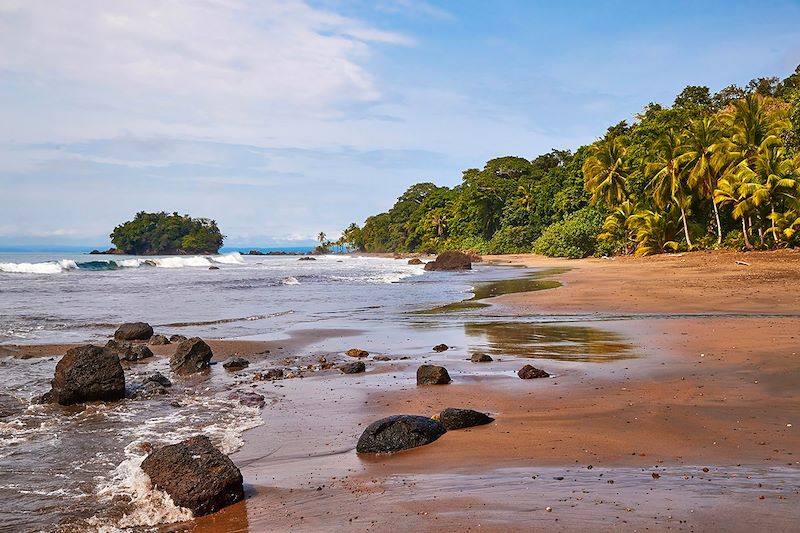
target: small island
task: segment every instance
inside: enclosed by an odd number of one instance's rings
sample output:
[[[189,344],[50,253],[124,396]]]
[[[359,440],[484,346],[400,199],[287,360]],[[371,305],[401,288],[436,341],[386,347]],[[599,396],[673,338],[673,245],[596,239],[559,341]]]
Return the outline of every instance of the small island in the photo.
[[[188,215],[180,215],[176,212],[169,214],[165,212],[147,213],[142,211],[137,213],[133,219],[115,227],[110,236],[114,248],[104,252],[93,251],[92,253],[105,253],[137,255],[167,255],[212,254],[218,253],[223,244],[224,238],[214,220],[203,218],[193,218]]]

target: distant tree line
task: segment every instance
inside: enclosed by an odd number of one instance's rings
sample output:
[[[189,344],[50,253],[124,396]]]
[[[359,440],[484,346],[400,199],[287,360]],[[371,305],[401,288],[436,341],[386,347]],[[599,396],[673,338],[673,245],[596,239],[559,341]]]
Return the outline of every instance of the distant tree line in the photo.
[[[555,150],[530,160],[519,157],[502,157],[488,161],[482,169],[463,170],[462,183],[450,189],[427,182],[412,185],[387,212],[368,217],[362,227],[354,223],[344,230],[340,241],[352,249],[374,252],[437,252],[449,249],[473,250],[480,253],[504,253],[535,252],[553,256],[582,257],[589,255],[633,254],[642,255],[683,250],[723,247],[747,249],[793,246],[800,244],[800,66],[784,81],[774,77],[753,79],[745,88],[731,85],[712,95],[706,86],[688,86],[676,97],[672,107],[649,103],[631,126],[625,121],[610,127],[602,138],[575,151]]]
[[[132,220],[116,226],[110,235],[111,241],[118,250],[127,254],[142,255],[212,254],[217,252],[222,247],[224,238],[217,225],[216,221],[205,218],[194,218],[176,213],[168,214],[164,212],[154,213],[138,212]]]

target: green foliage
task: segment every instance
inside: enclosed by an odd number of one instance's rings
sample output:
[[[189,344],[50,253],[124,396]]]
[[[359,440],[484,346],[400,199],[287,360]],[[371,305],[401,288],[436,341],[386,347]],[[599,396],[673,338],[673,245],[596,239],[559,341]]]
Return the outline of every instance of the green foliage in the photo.
[[[186,215],[180,215],[176,213],[168,214],[164,212],[154,213],[138,212],[134,219],[117,226],[110,235],[111,241],[116,248],[128,254],[142,255],[171,254],[207,254],[216,253],[223,244],[224,238],[214,220],[203,218],[194,219]]]
[[[595,254],[598,241],[597,236],[601,232],[603,219],[601,212],[597,208],[587,207],[569,215],[563,221],[550,225],[536,241],[533,248],[536,253],[556,257],[580,258]]]

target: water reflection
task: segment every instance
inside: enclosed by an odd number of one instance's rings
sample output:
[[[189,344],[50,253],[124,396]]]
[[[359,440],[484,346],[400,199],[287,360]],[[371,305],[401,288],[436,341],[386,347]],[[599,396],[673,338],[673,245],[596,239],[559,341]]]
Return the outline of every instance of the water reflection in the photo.
[[[540,358],[582,362],[603,362],[637,357],[632,346],[619,334],[609,331],[590,327],[561,324],[544,324],[517,322],[490,322],[486,323],[464,323],[465,334],[472,339],[471,345],[476,353],[482,351],[495,357],[502,356],[511,356],[527,358]],[[478,349],[479,345],[486,348]]]

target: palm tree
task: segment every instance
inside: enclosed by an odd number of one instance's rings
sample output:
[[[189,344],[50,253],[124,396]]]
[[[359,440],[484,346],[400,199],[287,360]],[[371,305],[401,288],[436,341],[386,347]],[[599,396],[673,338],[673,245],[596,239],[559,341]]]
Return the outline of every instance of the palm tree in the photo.
[[[686,133],[683,144],[683,151],[687,174],[687,182],[689,186],[703,197],[711,199],[716,224],[717,236],[717,247],[722,244],[722,230],[717,202],[714,193],[721,175],[727,167],[724,160],[717,155],[721,152],[720,145],[723,138],[723,132],[718,123],[717,119],[712,116],[692,121]]]
[[[677,215],[678,211],[673,204],[669,209],[661,213],[650,210],[639,211],[632,218],[631,224],[636,232],[637,247],[635,252],[637,256],[663,253],[667,251],[677,251],[679,246],[676,237],[680,230],[680,219]]]
[[[646,188],[651,192],[655,205],[663,210],[672,204],[680,209],[684,233],[688,248],[692,248],[687,219],[687,210],[690,204],[691,197],[687,190],[685,156],[682,152],[681,137],[671,130],[661,136],[656,143],[655,161],[646,164],[646,172],[653,177]]]
[[[430,215],[430,223],[436,232],[437,237],[442,237],[447,226],[447,214],[443,209],[437,208],[432,211]]]
[[[324,232],[320,232],[317,237],[317,239],[320,243],[320,246],[324,246],[324,244],[327,238],[326,234]]]
[[[732,110],[723,115],[724,120],[734,133],[730,137],[728,141],[728,151],[738,162],[745,161],[749,164],[753,163],[759,150],[766,147],[780,144],[780,134],[788,125],[785,109],[774,101],[757,94],[750,94],[743,98],[734,102]]]
[[[593,154],[585,162],[582,168],[584,176],[586,190],[592,194],[591,203],[595,204],[601,200],[610,206],[620,203],[628,198],[627,183],[629,172],[625,158],[626,150],[618,138],[600,140],[594,147]]]
[[[734,220],[741,219],[743,236],[746,248],[751,250],[753,247],[749,240],[747,220],[753,207],[751,198],[747,193],[749,186],[744,180],[749,177],[740,172],[731,172],[719,180],[718,185],[714,192],[714,197],[719,205],[732,205],[732,210],[731,214]]]
[[[631,252],[636,242],[636,232],[635,223],[638,206],[627,200],[612,211],[606,218],[603,225],[603,233],[598,235],[598,239],[603,240],[613,239],[623,243],[623,253],[627,255]]]

